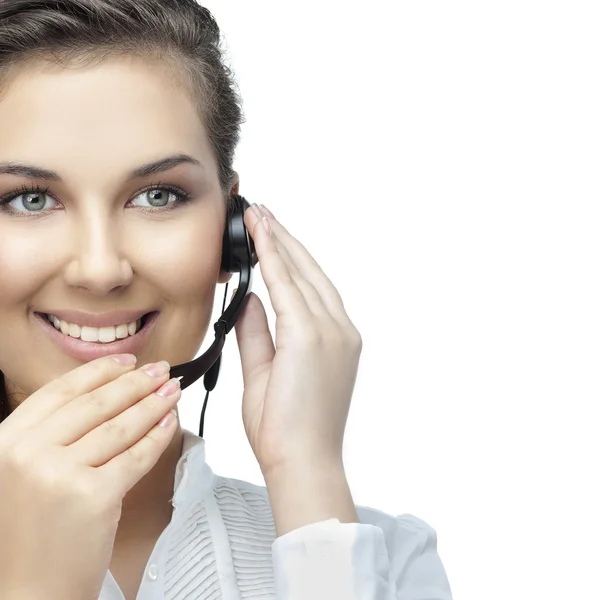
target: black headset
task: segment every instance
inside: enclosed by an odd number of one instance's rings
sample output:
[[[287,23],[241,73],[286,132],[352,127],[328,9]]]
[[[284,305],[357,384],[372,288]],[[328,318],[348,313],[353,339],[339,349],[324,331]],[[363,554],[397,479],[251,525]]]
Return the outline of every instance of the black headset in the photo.
[[[222,351],[226,336],[236,323],[251,291],[252,286],[253,270],[258,261],[254,244],[244,222],[244,214],[251,204],[241,195],[233,195],[228,211],[223,241],[221,268],[228,273],[239,272],[239,280],[236,292],[227,309],[225,307],[228,285],[226,285],[221,316],[214,325],[215,339],[209,348],[199,357],[191,361],[170,368],[170,377],[180,377],[180,387],[184,390],[204,375],[204,386],[207,391],[202,409],[199,436],[203,438],[204,418],[209,394],[214,388],[217,382],[221,363]]]

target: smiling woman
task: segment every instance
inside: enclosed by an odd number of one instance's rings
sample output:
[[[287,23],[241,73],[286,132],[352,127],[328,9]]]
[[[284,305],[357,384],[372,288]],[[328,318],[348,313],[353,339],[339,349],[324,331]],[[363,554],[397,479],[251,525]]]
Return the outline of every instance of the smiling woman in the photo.
[[[218,26],[208,10],[189,0],[172,3],[167,10],[158,2],[40,2],[19,0],[0,6],[0,129],[0,248],[6,267],[0,271],[1,288],[12,291],[0,299],[0,332],[4,340],[14,338],[29,352],[32,344],[39,346],[37,356],[52,357],[30,375],[0,354],[3,384],[0,390],[0,405],[4,419],[17,405],[15,398],[24,398],[59,373],[75,366],[66,356],[47,351],[47,340],[37,336],[33,314],[48,305],[58,310],[83,309],[92,314],[110,313],[115,308],[136,309],[148,303],[155,307],[172,346],[174,327],[195,333],[186,343],[167,348],[157,339],[140,359],[144,363],[154,351],[180,364],[194,355],[204,334],[216,283],[225,283],[230,275],[214,269],[221,251],[221,234],[239,181],[231,166],[243,119],[239,98],[230,70],[223,65]],[[184,260],[178,261],[177,244],[196,251],[183,253]],[[132,279],[136,271],[145,274],[141,280]],[[98,17],[100,33],[92,29]],[[180,273],[190,275],[177,284]],[[160,34],[146,36],[150,29]]]
[[[354,504],[342,465],[342,440],[362,344],[360,335],[346,314],[340,295],[308,252],[266,208],[252,204],[244,213],[233,161],[243,117],[231,70],[223,62],[218,25],[208,11],[193,0],[11,0],[0,5],[0,376],[0,599],[196,600],[213,599],[343,600],[450,599],[448,582],[436,549],[436,532],[413,515],[392,516]],[[193,360],[209,327],[217,285],[229,282],[225,236],[234,201],[257,251],[263,278],[278,316],[276,349],[261,300],[252,292],[236,325],[244,382],[243,417],[246,433],[268,487],[214,475],[205,461],[204,439],[179,425],[172,411],[181,397],[177,379],[170,379],[170,366]]]

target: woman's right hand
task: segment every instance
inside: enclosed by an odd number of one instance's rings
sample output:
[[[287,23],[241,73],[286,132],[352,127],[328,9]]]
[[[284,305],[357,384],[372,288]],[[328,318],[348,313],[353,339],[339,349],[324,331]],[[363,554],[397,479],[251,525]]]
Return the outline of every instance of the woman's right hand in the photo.
[[[177,426],[176,417],[168,428],[157,424],[180,400],[180,388],[170,396],[162,397],[155,392],[170,379],[169,368],[161,376],[150,376],[145,370],[149,365],[136,370],[134,364],[123,366],[108,356],[87,363],[50,382],[31,395],[0,424],[0,598],[94,600],[98,598],[111,559],[124,496],[157,462],[171,441]]]

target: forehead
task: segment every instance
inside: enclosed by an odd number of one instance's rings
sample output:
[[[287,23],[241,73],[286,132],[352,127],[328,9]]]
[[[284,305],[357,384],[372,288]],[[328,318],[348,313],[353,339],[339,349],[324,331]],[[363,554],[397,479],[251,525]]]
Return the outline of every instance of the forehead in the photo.
[[[38,158],[35,162],[60,157],[69,160],[92,156],[93,160],[128,164],[131,156],[137,164],[137,158],[179,150],[197,155],[206,168],[213,166],[213,156],[195,96],[170,69],[166,64],[134,57],[123,57],[109,60],[90,67],[66,69],[59,67],[32,65],[14,73],[4,88],[0,102],[0,160],[20,160]]]

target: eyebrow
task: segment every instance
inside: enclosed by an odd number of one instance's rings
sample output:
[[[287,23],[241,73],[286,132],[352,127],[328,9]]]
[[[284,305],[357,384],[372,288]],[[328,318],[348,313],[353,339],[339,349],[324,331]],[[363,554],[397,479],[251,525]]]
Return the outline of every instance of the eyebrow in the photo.
[[[195,158],[186,154],[181,153],[162,158],[156,161],[139,166],[130,172],[127,177],[128,181],[167,171],[178,165],[187,163],[196,165],[202,168],[201,162]],[[0,174],[6,174],[19,176],[34,179],[40,179],[60,182],[64,181],[56,172],[33,165],[14,162],[0,162]]]

